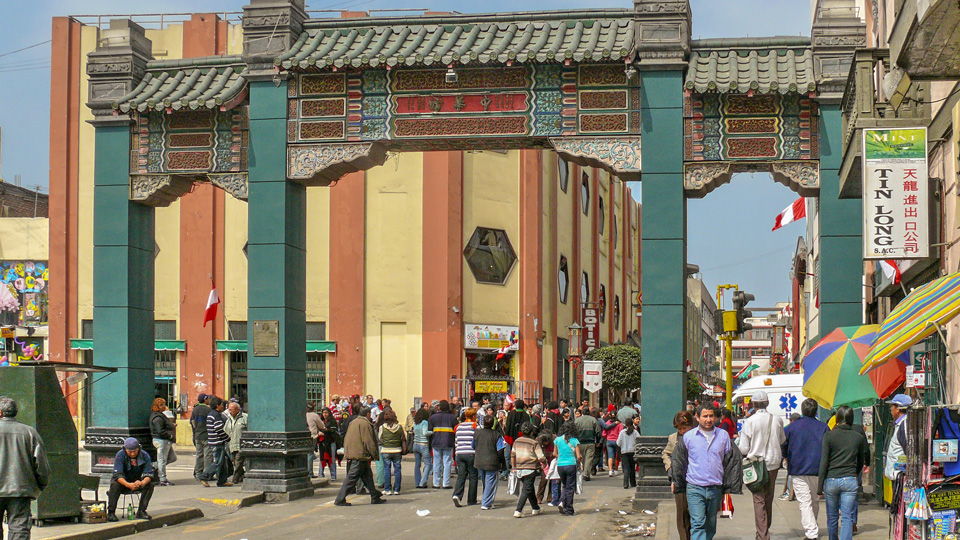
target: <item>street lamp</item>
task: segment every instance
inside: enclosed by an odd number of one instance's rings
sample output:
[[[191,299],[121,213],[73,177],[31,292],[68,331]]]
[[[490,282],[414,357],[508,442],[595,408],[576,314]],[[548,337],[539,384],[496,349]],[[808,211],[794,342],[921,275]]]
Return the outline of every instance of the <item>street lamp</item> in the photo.
[[[568,350],[568,358],[570,363],[576,366],[580,362],[580,358],[582,355],[582,347],[581,336],[583,327],[575,322],[572,325],[568,326],[569,333]]]

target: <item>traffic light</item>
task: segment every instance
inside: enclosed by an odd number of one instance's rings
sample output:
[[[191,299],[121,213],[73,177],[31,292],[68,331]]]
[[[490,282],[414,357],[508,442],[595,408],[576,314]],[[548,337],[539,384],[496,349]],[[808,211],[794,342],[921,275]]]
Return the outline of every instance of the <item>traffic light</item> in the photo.
[[[752,329],[752,325],[745,322],[745,319],[753,317],[752,311],[746,310],[745,307],[751,301],[755,300],[755,296],[752,294],[746,293],[742,291],[735,291],[733,298],[733,304],[736,312],[737,326],[737,333],[742,335],[745,332]]]

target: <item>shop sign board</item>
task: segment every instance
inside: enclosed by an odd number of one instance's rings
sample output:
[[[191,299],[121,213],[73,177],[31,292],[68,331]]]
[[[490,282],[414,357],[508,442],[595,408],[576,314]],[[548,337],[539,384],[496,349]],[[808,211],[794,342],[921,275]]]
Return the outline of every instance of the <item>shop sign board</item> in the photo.
[[[602,388],[602,361],[583,361],[583,387],[589,392],[594,393]]]
[[[492,325],[472,323],[466,323],[464,334],[464,347],[468,349],[481,349],[498,350],[506,347],[510,350],[515,351],[519,350],[519,327],[515,326],[508,326]]]
[[[932,511],[951,510],[955,510],[960,509],[960,485],[945,485],[934,491],[927,491],[927,496],[930,507]]]
[[[929,187],[927,163],[926,127],[897,129],[863,129],[863,189],[864,221],[863,231],[864,259],[917,259],[929,256]]]
[[[583,327],[581,336],[582,342],[581,350],[584,355],[597,348],[599,344],[599,315],[597,307],[583,306],[581,314],[582,326]]]
[[[508,381],[476,381],[474,389],[475,393],[504,393],[508,392]]]

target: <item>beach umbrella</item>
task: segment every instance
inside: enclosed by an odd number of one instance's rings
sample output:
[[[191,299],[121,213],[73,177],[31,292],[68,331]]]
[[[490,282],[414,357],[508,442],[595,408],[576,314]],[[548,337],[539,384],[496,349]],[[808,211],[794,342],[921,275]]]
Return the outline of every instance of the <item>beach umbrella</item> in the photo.
[[[935,332],[938,326],[948,322],[960,313],[960,273],[955,273],[935,280],[915,290],[905,297],[884,320],[873,341],[860,372],[865,373],[878,367],[891,358],[896,357]]]
[[[828,334],[809,350],[803,360],[804,382],[802,389],[803,396],[815,399],[824,408],[832,408],[842,405],[857,407],[872,405],[877,399],[887,397],[901,385],[905,378],[907,355],[903,355],[899,362],[892,362],[872,376],[860,374],[860,369],[880,325],[865,326],[841,327]]]

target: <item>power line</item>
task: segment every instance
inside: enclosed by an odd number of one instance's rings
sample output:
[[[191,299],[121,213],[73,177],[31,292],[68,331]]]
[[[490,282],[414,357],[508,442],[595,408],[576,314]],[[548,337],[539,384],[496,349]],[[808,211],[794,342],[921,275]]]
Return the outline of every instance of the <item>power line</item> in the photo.
[[[0,54],[0,57],[4,57],[7,56],[43,45],[52,42],[52,40],[47,40],[42,42],[38,43],[12,51],[6,53]]]
[[[5,73],[18,72],[38,70],[48,70],[52,67],[49,65],[44,65],[40,66],[27,68],[18,68],[4,69],[0,69],[0,73]]]
[[[700,270],[702,274],[708,271],[715,270],[737,266],[756,261],[786,251],[796,249],[792,246],[786,246],[788,247],[781,248],[767,252],[761,254],[753,257],[726,264]]]

